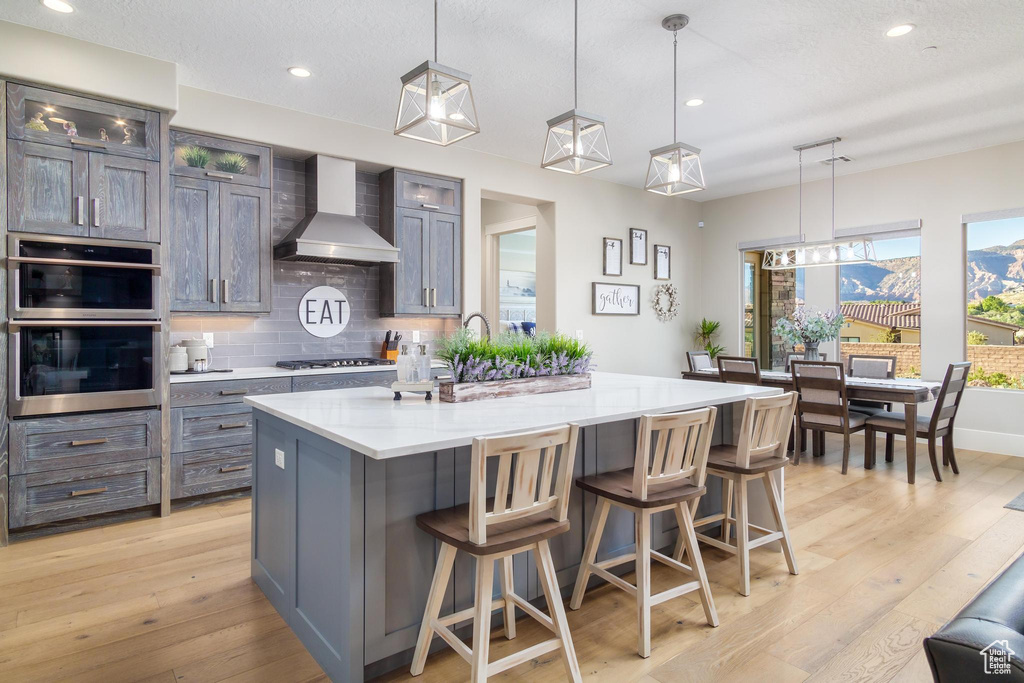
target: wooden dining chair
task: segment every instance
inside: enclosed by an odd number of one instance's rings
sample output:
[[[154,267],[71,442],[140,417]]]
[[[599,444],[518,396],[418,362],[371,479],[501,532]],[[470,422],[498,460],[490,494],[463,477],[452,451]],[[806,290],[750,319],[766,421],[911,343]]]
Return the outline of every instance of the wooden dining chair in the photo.
[[[805,354],[793,352],[786,354],[785,360],[785,372],[791,372],[791,364],[795,359],[800,361],[805,360]],[[828,353],[823,352],[818,355],[820,356],[819,361],[828,361]]]
[[[823,435],[819,438],[824,439],[824,433],[834,433],[843,435],[842,475],[848,472],[851,433],[865,430],[867,416],[850,410],[847,394],[843,364],[817,361],[793,361],[791,369],[794,388],[798,395],[796,440],[801,440],[804,428]],[[799,464],[800,454],[800,443],[795,449],[794,464]]]
[[[582,680],[565,615],[548,540],[569,530],[567,511],[579,429],[576,425],[495,437],[473,439],[469,504],[418,515],[417,526],[442,542],[412,662],[411,675],[422,674],[434,633],[438,635],[471,665],[471,680],[475,683],[551,651],[558,650],[570,681]],[[491,611],[502,608],[505,636],[515,638],[515,607],[539,621],[554,637],[492,662],[488,662]],[[441,618],[439,614],[458,550],[476,557],[474,606]],[[533,549],[539,578],[550,613],[549,617],[513,591],[513,555]],[[470,650],[449,627],[473,619],[473,646]],[[493,499],[486,496],[488,461],[497,461],[497,473]],[[492,600],[494,562],[501,559],[501,598]]]
[[[632,468],[577,479],[576,486],[597,495],[597,504],[570,604],[571,609],[580,609],[591,573],[598,576],[635,597],[638,617],[638,654],[645,658],[650,656],[650,615],[652,606],[698,590],[708,625],[718,626],[718,619],[693,525],[693,515],[700,497],[705,493],[706,466],[717,408],[709,407],[700,410],[658,415],[645,415],[640,418],[634,464]],[[635,552],[596,562],[596,556],[611,505],[633,512],[635,520]],[[675,515],[680,532],[681,545],[688,554],[690,565],[651,549],[651,518],[654,513],[671,510]],[[692,580],[652,596],[650,567],[652,558],[683,573]],[[609,570],[614,567],[635,560],[636,585],[630,584]]]
[[[721,382],[760,385],[761,383],[761,373],[759,359],[736,356],[717,356],[717,363]]]
[[[791,574],[798,575],[798,567],[792,545],[779,488],[771,474],[790,463],[786,456],[786,446],[792,426],[798,396],[793,391],[781,395],[746,399],[737,446],[720,445],[710,448],[707,473],[721,478],[723,482],[723,512],[696,519],[692,524],[696,529],[721,522],[721,535],[717,539],[698,532],[698,539],[740,557],[740,593],[746,596],[750,594],[749,554],[752,549],[779,539]],[[755,478],[762,480],[777,529],[773,530],[750,523],[747,483]],[[683,548],[677,545],[675,559],[681,562]],[[736,544],[731,544],[731,526],[735,526]],[[750,531],[762,534],[758,539],[750,540]]]
[[[709,351],[687,351],[686,355],[690,373],[714,367],[712,361]]]
[[[942,481],[937,455],[937,441],[942,437],[942,466],[950,466],[954,474],[959,474],[953,443],[954,423],[962,395],[967,384],[967,378],[971,366],[971,362],[957,362],[948,366],[934,409],[931,416],[917,416],[916,437],[926,439],[933,473],[937,481]],[[906,418],[902,412],[882,411],[867,418],[865,436],[865,466],[873,466],[875,459],[875,448],[876,432],[884,432],[887,437],[886,462],[893,462],[892,452],[888,446],[893,434],[906,434]]]

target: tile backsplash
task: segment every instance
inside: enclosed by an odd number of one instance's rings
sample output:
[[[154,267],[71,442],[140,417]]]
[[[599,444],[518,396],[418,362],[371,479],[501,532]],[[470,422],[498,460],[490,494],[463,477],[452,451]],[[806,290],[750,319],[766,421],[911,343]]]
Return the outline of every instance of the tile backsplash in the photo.
[[[443,319],[380,318],[378,314],[378,267],[369,266],[329,265],[275,261],[273,266],[272,309],[271,314],[257,317],[227,314],[207,315],[174,314],[171,323],[171,344],[207,333],[213,333],[212,368],[241,368],[273,365],[278,360],[292,358],[321,358],[343,356],[377,356],[386,331],[390,329],[403,333],[403,342],[412,340],[412,331],[418,330],[430,353],[431,340],[455,328],[456,321]],[[276,245],[305,214],[304,161],[275,157],[273,162],[272,243]],[[329,284],[344,292],[351,305],[351,320],[341,335],[328,339],[319,339],[305,331],[299,323],[297,310],[300,299],[311,287]],[[378,179],[376,174],[359,172],[357,176],[357,215],[375,230],[379,230],[378,201]]]

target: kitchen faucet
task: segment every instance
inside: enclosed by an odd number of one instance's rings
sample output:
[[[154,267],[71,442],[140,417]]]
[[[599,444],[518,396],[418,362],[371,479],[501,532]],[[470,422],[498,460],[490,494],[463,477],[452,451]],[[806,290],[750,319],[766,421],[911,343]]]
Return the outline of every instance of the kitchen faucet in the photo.
[[[491,330],[489,322],[485,315],[481,312],[474,312],[464,319],[463,324],[463,328],[468,328],[469,323],[473,318],[478,317],[482,320],[485,328],[487,338],[490,339],[491,335]]]

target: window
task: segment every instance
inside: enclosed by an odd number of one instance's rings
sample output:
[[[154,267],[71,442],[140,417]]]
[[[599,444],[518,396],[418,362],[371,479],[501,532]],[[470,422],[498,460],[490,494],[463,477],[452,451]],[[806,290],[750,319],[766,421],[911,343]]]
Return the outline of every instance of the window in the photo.
[[[897,358],[896,377],[920,377],[921,359],[921,282],[920,235],[889,238],[874,237],[875,262],[840,265],[839,270],[840,307],[846,321],[840,337],[841,356],[845,362],[850,354],[865,355],[893,356]]]
[[[971,386],[980,386],[1024,390],[1024,217],[967,224],[966,282],[967,302],[966,320],[967,340],[967,358],[972,364],[970,378]]]

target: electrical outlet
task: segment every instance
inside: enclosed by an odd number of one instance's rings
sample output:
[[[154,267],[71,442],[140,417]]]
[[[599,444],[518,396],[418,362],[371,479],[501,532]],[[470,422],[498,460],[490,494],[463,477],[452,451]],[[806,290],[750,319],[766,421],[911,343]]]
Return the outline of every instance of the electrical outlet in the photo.
[[[203,338],[207,346],[212,349],[214,346],[214,333],[203,333]]]
[[[274,454],[275,464],[278,468],[285,469],[285,455],[283,451],[279,449],[275,449]]]
[[[575,333],[575,335],[578,340],[582,340],[583,338],[583,330],[581,329],[577,329]]]
[[[415,343],[419,343],[421,340],[420,335],[420,331],[418,330],[413,330],[412,335],[412,342]]]

